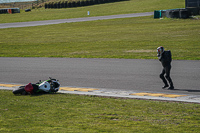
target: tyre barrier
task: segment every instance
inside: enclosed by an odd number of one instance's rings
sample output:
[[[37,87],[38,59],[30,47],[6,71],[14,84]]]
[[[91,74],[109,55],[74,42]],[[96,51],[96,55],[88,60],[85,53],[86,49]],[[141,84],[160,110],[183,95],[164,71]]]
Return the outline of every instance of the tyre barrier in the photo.
[[[171,18],[180,18],[184,19],[189,18],[190,15],[188,10],[186,9],[173,9],[171,10],[167,10],[166,13],[166,17]]]
[[[45,3],[45,9],[58,8],[68,8],[77,7],[88,6],[97,4],[101,4],[115,2],[124,1],[126,0],[79,0],[75,1],[65,1],[53,2]]]
[[[20,13],[20,9],[18,8],[2,8],[4,9],[0,9],[0,14],[4,14],[8,13],[11,14],[16,13]]]
[[[8,13],[8,9],[0,9],[0,14],[3,14]]]
[[[160,18],[164,17],[171,18],[180,18],[184,19],[189,18],[191,14],[190,13],[187,9],[171,9],[169,10],[162,10],[154,11],[154,18]]]

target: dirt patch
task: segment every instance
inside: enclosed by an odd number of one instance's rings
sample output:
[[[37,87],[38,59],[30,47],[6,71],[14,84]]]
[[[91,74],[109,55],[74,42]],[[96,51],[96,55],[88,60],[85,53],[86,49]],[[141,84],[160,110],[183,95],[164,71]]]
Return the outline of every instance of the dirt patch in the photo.
[[[129,50],[124,52],[131,53],[145,53],[143,52],[147,53],[151,52],[155,52],[155,50],[146,50],[140,49],[142,50]]]
[[[88,54],[90,52],[86,51],[77,51],[69,53],[70,55],[83,54]]]

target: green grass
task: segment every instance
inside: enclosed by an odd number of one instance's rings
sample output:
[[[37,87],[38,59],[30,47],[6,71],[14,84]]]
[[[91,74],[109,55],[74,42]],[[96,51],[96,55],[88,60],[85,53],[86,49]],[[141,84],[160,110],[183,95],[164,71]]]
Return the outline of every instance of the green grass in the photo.
[[[148,17],[144,17],[87,22],[75,23],[19,28],[0,29],[0,57],[67,57],[90,58],[126,58],[149,59],[156,59],[156,48],[161,45],[172,51],[173,59],[200,60],[200,55],[199,20],[191,19],[184,20],[178,19],[155,19],[152,16]],[[192,132],[197,133],[200,129],[200,117],[199,119],[200,108],[199,104],[192,104],[155,101],[148,100],[125,99],[103,98],[99,97],[65,94],[44,95],[36,96],[14,96],[11,91],[6,91],[0,90],[0,132],[20,132],[88,132],[140,132],[144,133],[155,132],[169,133],[174,132]],[[0,14],[0,23],[17,22],[56,19],[87,17],[87,11],[91,12],[91,16],[97,16],[143,12],[147,12],[160,9],[184,8],[184,0],[133,0],[122,2],[98,5],[86,7],[65,9],[37,9],[27,13],[23,11],[19,14]]]
[[[199,33],[200,27],[199,23],[200,21],[196,19],[153,19],[153,15],[148,17],[142,17],[121,19],[105,20],[86,22],[69,23],[54,25],[42,26],[19,28],[0,29],[0,34],[1,38],[0,43],[0,57],[54,57],[87,58],[120,58],[151,59],[156,59],[156,48],[161,45],[172,51],[173,59],[190,60],[200,60],[200,48],[199,41],[200,43]]]
[[[95,6],[80,7],[76,8],[56,9],[43,9],[45,8],[34,9],[30,12],[26,12],[23,10],[21,10],[21,13],[13,14],[1,14],[0,17],[0,23],[20,22],[31,21],[43,20],[64,19],[71,18],[88,17],[87,12],[88,11],[90,11],[90,16],[101,16],[119,14],[137,13],[144,12],[152,12],[155,10],[165,9],[184,8],[185,6],[185,0],[132,0],[128,1],[125,1],[113,3],[94,5]]]
[[[200,120],[199,116],[200,112],[200,104],[184,103],[179,103],[155,101],[147,100],[125,99],[104,98],[100,97],[78,95],[66,94],[57,94],[34,96],[14,96],[11,91],[5,91],[1,90],[0,93],[0,132],[13,132],[17,133],[26,132],[87,132],[124,132],[128,133],[139,132],[145,133],[154,132],[170,133],[175,132],[181,132],[185,133],[190,132],[197,133],[200,129]]]
[[[107,58],[152,59],[156,59],[156,48],[161,45],[172,51],[173,59],[184,60],[200,60],[199,29],[200,31],[199,19],[153,19],[153,15],[148,17],[143,17],[120,19],[106,20],[87,22],[73,23],[69,23],[54,25],[18,28],[0,29],[0,57],[59,57],[82,58]],[[86,12],[90,10],[91,16],[96,16],[131,13],[146,12],[162,9],[183,8],[185,0],[131,0],[129,1],[125,1],[113,3],[96,5],[92,6],[76,8],[58,9],[36,9],[29,12],[22,12],[18,14],[0,14],[0,23],[13,22],[34,21],[39,20],[58,19],[69,18],[88,17]]]

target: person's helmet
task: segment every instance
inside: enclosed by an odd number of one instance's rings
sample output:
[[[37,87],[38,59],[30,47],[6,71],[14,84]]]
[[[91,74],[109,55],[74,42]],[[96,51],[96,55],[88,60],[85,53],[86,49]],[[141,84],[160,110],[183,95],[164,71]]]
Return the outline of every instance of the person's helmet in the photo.
[[[164,47],[162,46],[158,47],[157,50],[158,56],[160,56],[164,51]]]

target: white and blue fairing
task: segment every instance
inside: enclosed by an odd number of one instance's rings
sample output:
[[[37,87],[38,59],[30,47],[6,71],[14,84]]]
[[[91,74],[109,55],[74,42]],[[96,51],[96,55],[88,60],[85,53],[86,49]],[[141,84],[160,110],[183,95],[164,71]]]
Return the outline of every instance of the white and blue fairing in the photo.
[[[43,82],[39,85],[39,89],[45,91],[45,92],[49,92],[50,88],[50,83],[46,81]]]

